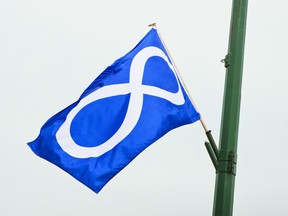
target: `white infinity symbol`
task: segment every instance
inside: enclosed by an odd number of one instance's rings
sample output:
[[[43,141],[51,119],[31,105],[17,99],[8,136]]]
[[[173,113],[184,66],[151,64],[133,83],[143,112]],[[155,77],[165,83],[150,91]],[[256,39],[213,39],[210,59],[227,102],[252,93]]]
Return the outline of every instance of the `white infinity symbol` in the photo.
[[[130,71],[130,82],[123,84],[116,84],[102,87],[82,99],[77,106],[72,109],[67,116],[67,118],[58,130],[56,134],[56,139],[63,150],[70,155],[76,158],[81,158],[98,157],[112,149],[126,137],[129,135],[136,125],[141,114],[144,94],[155,96],[165,99],[176,105],[182,105],[185,101],[177,76],[172,65],[163,51],[156,47],[151,46],[143,49],[136,54],[131,64]],[[109,97],[120,95],[125,95],[131,93],[126,115],[118,131],[108,140],[100,145],[93,147],[88,147],[80,146],[76,143],[74,141],[70,133],[70,127],[72,121],[79,111],[89,104],[98,100]],[[148,59],[154,56],[158,56],[165,60],[168,65],[173,72],[178,85],[178,92],[172,93],[163,89],[153,86],[143,85],[142,81],[144,73],[144,68]]]

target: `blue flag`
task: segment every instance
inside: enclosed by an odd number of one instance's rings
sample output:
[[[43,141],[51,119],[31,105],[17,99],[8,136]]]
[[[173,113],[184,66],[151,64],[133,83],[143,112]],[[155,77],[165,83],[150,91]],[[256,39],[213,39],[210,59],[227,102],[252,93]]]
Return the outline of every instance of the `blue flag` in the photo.
[[[34,153],[56,165],[71,175],[97,193],[120,171],[127,165],[140,153],[146,148],[169,131],[177,127],[194,122],[200,119],[200,115],[195,109],[188,97],[161,41],[155,29],[151,29],[143,39],[139,42],[137,46],[124,56],[117,60],[96,78],[83,93],[78,100],[49,119],[43,126],[37,139],[28,144]]]

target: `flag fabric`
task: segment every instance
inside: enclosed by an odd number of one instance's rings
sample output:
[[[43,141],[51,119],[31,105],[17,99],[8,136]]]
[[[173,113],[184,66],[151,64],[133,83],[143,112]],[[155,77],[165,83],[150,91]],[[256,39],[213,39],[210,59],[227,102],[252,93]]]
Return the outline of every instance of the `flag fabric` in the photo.
[[[97,193],[120,171],[126,166],[140,153],[146,148],[169,131],[180,126],[192,123],[200,119],[200,115],[195,109],[188,96],[176,72],[156,30],[152,28],[134,49],[116,61],[99,75],[82,94],[78,100],[52,117],[43,125],[37,138],[28,144],[35,154],[59,167],[65,171]]]

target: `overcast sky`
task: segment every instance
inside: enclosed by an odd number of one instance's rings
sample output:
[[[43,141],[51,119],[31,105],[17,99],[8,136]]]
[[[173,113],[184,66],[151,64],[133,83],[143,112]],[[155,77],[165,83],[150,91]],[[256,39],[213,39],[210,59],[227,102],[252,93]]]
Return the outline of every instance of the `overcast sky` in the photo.
[[[225,69],[220,60],[224,58],[227,52],[229,27],[232,1],[216,0],[195,1],[169,0],[76,1],[60,0],[39,1],[35,0],[0,0],[0,116],[0,153],[0,215],[38,215],[63,215],[140,216],[211,215],[213,203],[215,172],[204,146],[206,138],[199,122],[173,130],[146,150],[106,185],[100,193],[96,194],[63,171],[52,164],[34,155],[26,143],[35,139],[45,121],[53,115],[75,101],[89,84],[110,64],[133,48],[149,30],[148,23],[157,22],[160,31],[196,104],[208,127],[213,132],[215,140],[219,139],[220,123],[225,74]],[[287,67],[288,33],[288,3],[284,0],[255,0],[249,2],[240,123],[238,147],[238,160],[234,206],[234,215],[288,216],[288,181],[287,113],[288,107],[287,92],[288,71]]]

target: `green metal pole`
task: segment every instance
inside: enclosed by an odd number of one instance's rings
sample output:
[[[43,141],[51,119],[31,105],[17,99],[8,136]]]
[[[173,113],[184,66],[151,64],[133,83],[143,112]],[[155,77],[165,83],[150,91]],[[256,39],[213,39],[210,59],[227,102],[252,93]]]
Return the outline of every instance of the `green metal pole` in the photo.
[[[226,74],[224,95],[222,113],[222,118],[220,136],[219,151],[218,166],[216,172],[216,177],[213,212],[213,216],[231,216],[233,213],[233,206],[234,190],[236,170],[237,144],[240,108],[243,65],[245,40],[246,24],[248,0],[233,0],[230,30],[228,53],[224,61],[226,69]]]

